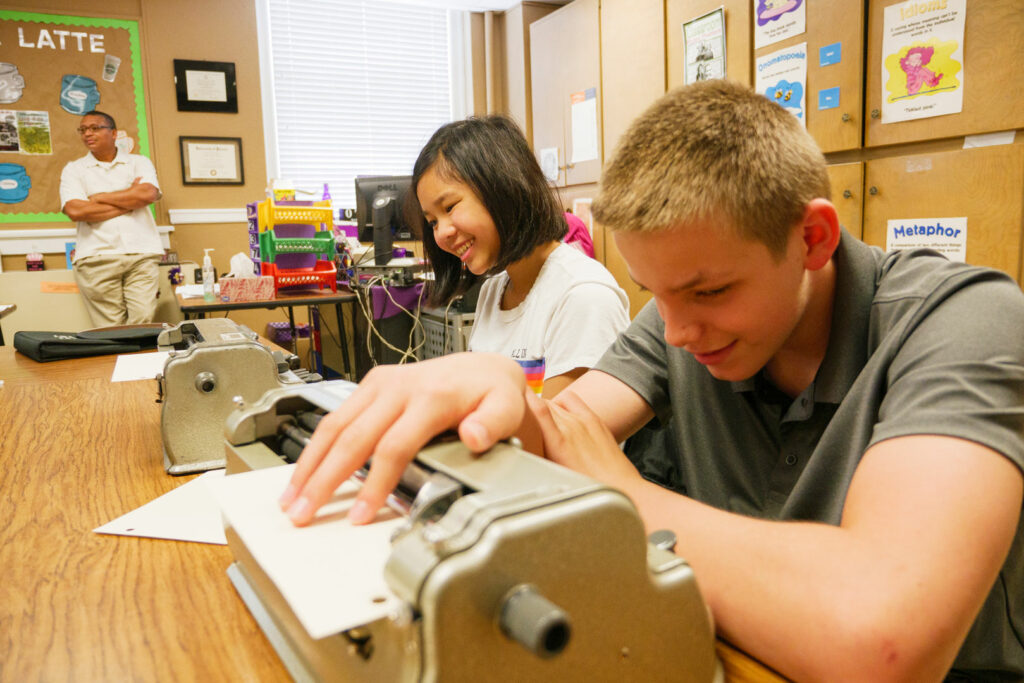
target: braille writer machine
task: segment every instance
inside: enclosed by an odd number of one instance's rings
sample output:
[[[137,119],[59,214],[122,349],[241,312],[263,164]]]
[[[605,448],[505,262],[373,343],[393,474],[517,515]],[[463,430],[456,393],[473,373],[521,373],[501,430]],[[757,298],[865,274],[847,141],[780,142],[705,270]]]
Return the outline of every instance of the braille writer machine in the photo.
[[[298,369],[298,356],[271,350],[259,342],[257,335],[246,327],[224,318],[184,321],[161,332],[157,341],[158,349],[170,352],[158,381],[159,399],[162,403],[161,426],[166,472],[176,475],[189,474],[224,467],[223,446],[224,421],[239,400],[254,401],[272,388],[318,380],[321,376]]]
[[[243,530],[247,515],[232,516],[225,507],[226,536],[235,559],[227,574],[295,680],[352,681],[669,681],[718,682],[724,678],[715,650],[713,627],[690,566],[669,548],[648,538],[633,503],[620,491],[519,449],[515,443],[501,443],[482,455],[474,455],[452,435],[435,438],[410,464],[389,500],[394,525],[383,543],[382,577],[398,608],[381,617],[313,638],[282,583],[255,549],[256,541]],[[266,469],[294,462],[322,415],[340,405],[355,386],[343,380],[276,388],[230,412],[224,430],[227,471],[224,486],[276,473]],[[337,514],[313,533],[332,531],[331,524],[350,526]],[[291,527],[277,508],[278,520],[267,526]]]

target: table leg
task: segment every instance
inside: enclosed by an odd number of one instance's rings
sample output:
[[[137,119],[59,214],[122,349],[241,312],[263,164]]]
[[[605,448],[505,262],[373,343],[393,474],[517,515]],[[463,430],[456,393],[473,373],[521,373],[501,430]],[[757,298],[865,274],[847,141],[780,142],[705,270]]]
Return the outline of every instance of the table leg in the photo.
[[[297,332],[294,320],[294,312],[292,306],[287,306],[291,336],[292,344],[292,352],[298,356]]]
[[[343,359],[343,366],[345,374],[345,378],[354,381],[354,376],[351,369],[347,343],[347,338],[344,320],[342,304],[337,302],[335,305],[338,324],[339,334],[338,340]],[[353,316],[353,326],[354,324],[354,314]]]
[[[311,339],[315,368],[316,372],[324,377],[320,328],[320,321],[319,308],[316,306],[308,306],[308,315],[311,322],[310,328]]]

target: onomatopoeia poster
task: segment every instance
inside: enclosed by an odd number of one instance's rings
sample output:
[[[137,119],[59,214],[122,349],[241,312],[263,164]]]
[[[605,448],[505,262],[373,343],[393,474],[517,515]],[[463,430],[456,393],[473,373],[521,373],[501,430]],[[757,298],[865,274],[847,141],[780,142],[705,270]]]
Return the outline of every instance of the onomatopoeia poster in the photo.
[[[806,28],[806,8],[804,0],[753,0],[754,16],[754,33],[755,49],[778,42],[787,38],[804,33]]]
[[[964,71],[963,49],[966,0],[927,0],[907,2],[884,8],[882,75],[882,124],[962,112]]]
[[[802,43],[765,56],[758,59],[756,66],[756,90],[789,111],[806,125],[806,98],[807,58],[806,43]]]
[[[886,238],[886,250],[921,248],[929,248],[944,254],[949,260],[961,262],[966,261],[967,217],[947,217],[888,220]]]

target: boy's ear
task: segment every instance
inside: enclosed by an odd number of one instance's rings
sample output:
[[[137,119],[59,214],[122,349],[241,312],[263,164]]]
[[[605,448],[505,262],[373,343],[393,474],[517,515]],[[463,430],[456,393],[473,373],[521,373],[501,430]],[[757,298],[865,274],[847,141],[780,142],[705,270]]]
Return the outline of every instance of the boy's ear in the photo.
[[[802,221],[802,230],[805,249],[805,267],[809,270],[817,270],[825,266],[831,258],[839,242],[841,231],[835,206],[829,200],[822,198],[816,198],[807,203]]]

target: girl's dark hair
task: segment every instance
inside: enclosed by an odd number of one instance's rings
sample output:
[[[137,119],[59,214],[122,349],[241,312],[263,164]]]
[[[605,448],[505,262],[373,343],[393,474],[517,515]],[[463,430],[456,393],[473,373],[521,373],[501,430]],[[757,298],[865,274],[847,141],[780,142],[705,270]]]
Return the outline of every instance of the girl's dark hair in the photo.
[[[427,257],[434,271],[435,281],[430,293],[430,301],[435,305],[447,303],[470,288],[479,278],[464,269],[459,258],[442,250],[434,239],[433,232],[427,225],[416,195],[418,183],[428,169],[433,167],[441,177],[465,183],[479,198],[494,222],[500,241],[499,258],[489,273],[496,273],[528,255],[539,245],[562,239],[568,230],[564,215],[521,131],[513,121],[502,115],[472,117],[444,125],[433,134],[415,162],[406,210],[408,223],[421,235]]]

